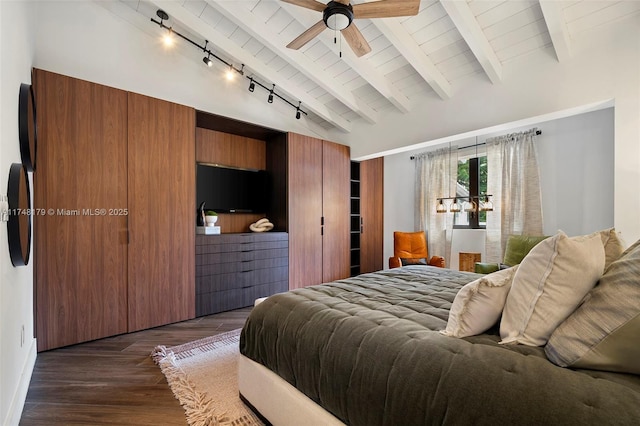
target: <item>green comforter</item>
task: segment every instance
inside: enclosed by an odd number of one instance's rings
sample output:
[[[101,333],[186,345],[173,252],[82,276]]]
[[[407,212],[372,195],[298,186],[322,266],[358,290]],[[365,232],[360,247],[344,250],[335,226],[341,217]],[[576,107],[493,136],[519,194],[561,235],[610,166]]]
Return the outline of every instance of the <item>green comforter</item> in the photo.
[[[379,272],[271,296],[252,311],[242,332],[240,346],[241,353],[273,371],[346,424],[367,426],[382,425],[524,425],[577,425],[640,425],[640,376],[582,370],[576,371],[555,366],[546,359],[542,348],[499,345],[495,329],[483,335],[462,339],[443,336],[437,332],[445,328],[451,303],[460,287],[479,276],[474,274],[424,266],[410,266]]]

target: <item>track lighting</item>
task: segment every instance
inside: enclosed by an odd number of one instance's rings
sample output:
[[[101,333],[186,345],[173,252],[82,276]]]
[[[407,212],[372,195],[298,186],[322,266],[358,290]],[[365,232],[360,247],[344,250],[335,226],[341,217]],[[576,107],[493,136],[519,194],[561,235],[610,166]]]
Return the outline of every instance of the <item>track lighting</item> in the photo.
[[[179,37],[186,42],[203,51],[206,56],[203,57],[203,62],[209,67],[213,66],[213,59],[223,63],[228,69],[225,75],[228,80],[232,80],[236,74],[245,75],[244,70],[244,64],[239,68],[235,68],[233,64],[218,56],[208,47],[208,40],[205,40],[204,45],[200,45],[184,35],[170,27],[164,24],[164,21],[169,19],[168,14],[160,9],[155,12],[160,21],[152,17],[151,21],[156,24],[162,29],[166,29],[168,33],[164,35],[165,44],[169,46],[175,43],[175,37]],[[274,96],[296,109],[296,118],[299,119],[302,114],[309,115],[305,111],[301,109],[301,101],[296,105],[286,98],[275,92],[275,84],[269,89],[267,85],[261,83],[253,77],[247,77],[250,81],[248,90],[253,93],[257,85],[269,92],[268,103],[273,103]]]
[[[268,99],[268,103],[273,103],[273,97],[275,86],[275,84],[273,84],[273,86],[269,93]]]

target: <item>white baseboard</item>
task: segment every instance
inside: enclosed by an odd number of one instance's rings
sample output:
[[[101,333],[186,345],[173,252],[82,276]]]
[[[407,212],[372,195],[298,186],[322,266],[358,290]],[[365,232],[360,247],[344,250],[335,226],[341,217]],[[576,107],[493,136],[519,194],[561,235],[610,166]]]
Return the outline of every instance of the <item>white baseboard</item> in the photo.
[[[18,425],[20,421],[26,398],[36,359],[37,355],[37,346],[35,338],[31,340],[31,345],[21,373],[20,381],[14,395],[5,420],[4,426],[11,426]]]

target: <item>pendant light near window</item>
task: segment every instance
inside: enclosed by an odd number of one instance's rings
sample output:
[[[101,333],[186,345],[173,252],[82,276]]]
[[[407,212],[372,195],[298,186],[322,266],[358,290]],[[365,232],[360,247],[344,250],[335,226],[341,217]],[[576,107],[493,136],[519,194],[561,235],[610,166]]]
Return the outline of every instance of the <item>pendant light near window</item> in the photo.
[[[457,213],[463,211],[467,213],[475,213],[479,211],[493,211],[493,204],[490,200],[491,194],[462,196],[456,194],[451,197],[437,197],[436,212],[439,213],[448,213],[446,212]],[[451,144],[449,144],[449,159],[448,172],[449,184],[449,192],[451,195]],[[446,200],[453,200],[448,209],[444,202]],[[478,141],[476,136],[476,158],[478,158],[477,150],[478,148]],[[461,205],[460,200],[464,200]]]

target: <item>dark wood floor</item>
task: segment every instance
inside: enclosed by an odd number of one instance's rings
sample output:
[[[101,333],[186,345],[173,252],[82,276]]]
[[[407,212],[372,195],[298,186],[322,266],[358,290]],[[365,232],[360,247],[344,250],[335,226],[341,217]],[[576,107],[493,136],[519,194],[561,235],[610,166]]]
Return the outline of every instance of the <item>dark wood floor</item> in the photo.
[[[22,425],[186,425],[184,411],[172,394],[160,369],[154,364],[149,355],[156,345],[173,346],[242,327],[251,309],[247,308],[128,334],[44,352],[38,354],[20,424]]]

